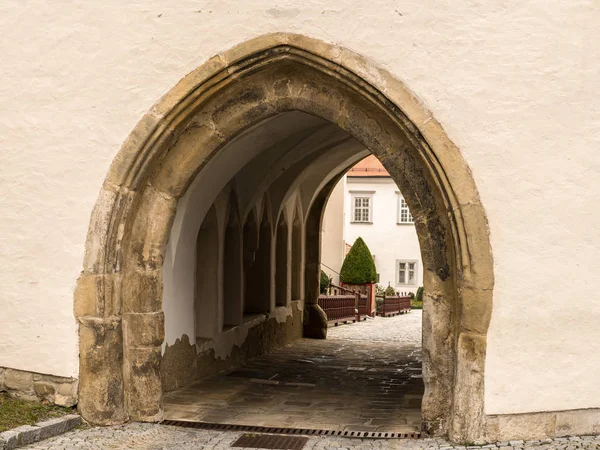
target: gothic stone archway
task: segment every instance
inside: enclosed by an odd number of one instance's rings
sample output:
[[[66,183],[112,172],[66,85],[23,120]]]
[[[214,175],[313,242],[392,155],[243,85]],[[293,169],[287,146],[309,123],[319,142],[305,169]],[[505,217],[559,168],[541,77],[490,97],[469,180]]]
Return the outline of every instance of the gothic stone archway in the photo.
[[[483,387],[486,338],[492,303],[493,267],[486,217],[471,174],[458,149],[450,141],[439,124],[401,82],[350,51],[301,36],[276,33],[251,40],[209,60],[168,92],[136,126],[113,162],[92,215],[87,241],[84,267],[75,295],[75,312],[80,325],[80,411],[91,423],[112,424],[127,420],[156,421],[162,418],[162,393],[160,373],[161,345],[164,338],[164,317],[162,311],[162,261],[177,202],[204,165],[228,140],[265,119],[282,112],[298,110],[326,119],[348,132],[379,158],[402,191],[414,215],[425,267],[424,372],[425,393],[422,406],[423,420],[428,431],[462,441],[477,441],[484,433]],[[307,268],[314,263],[307,252]]]

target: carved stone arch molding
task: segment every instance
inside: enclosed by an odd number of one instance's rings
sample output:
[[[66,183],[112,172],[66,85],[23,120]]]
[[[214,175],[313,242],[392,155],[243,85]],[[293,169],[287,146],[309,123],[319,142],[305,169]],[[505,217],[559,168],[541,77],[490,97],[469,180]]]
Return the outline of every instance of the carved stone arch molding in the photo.
[[[253,39],[213,58],[182,79],[141,120],[118,152],[107,176],[92,215],[86,245],[84,267],[75,295],[75,312],[80,325],[80,379],[79,408],[85,419],[96,424],[116,424],[127,420],[156,421],[162,418],[162,391],[159,371],[164,331],[162,307],[162,263],[177,203],[197,174],[224,145],[245,130],[276,114],[298,110],[326,119],[349,133],[379,158],[402,191],[414,215],[425,267],[424,334],[423,365],[425,389],[422,412],[426,430],[435,434],[447,434],[452,440],[475,441],[483,436],[485,421],[483,398],[486,337],[492,306],[493,266],[487,220],[471,173],[461,154],[432,115],[400,81],[362,57],[343,48],[298,35],[274,34]]]

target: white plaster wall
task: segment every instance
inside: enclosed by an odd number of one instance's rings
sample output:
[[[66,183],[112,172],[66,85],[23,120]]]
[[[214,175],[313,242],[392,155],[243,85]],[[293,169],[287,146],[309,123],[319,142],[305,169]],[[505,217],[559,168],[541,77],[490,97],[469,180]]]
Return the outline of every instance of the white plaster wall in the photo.
[[[342,177],[331,193],[327,203],[323,217],[321,229],[321,268],[333,279],[333,283],[339,285],[339,274],[344,257],[345,250],[344,231],[344,215],[345,181],[346,177]]]
[[[374,256],[377,271],[380,275],[379,284],[386,288],[390,284],[397,292],[416,292],[417,288],[423,285],[423,269],[418,239],[414,225],[410,224],[397,224],[398,204],[399,189],[391,178],[366,178],[346,177],[345,196],[345,221],[344,238],[351,246],[358,237],[362,237]],[[358,223],[352,222],[352,192],[369,192],[372,197],[372,223]],[[417,262],[417,277],[416,284],[412,285],[396,284],[396,260],[413,260]]]
[[[82,265],[85,236],[92,208],[112,158],[143,113],[185,74],[215,54],[242,41],[267,32],[281,31],[302,33],[355,50],[403,80],[434,113],[470,164],[489,218],[496,273],[493,316],[489,334],[485,384],[487,413],[501,413],[600,407],[597,373],[600,366],[599,234],[600,112],[600,6],[593,0],[505,2],[478,2],[435,0],[349,0],[223,1],[109,0],[102,2],[10,0],[0,3],[1,54],[0,99],[0,365],[63,375],[77,375],[76,325],[72,315],[72,293]]]

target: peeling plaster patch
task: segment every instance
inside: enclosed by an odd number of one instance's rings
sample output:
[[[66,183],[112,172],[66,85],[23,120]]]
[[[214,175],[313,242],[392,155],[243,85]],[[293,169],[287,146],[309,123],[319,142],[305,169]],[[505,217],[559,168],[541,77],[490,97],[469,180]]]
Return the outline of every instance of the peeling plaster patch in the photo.
[[[213,375],[240,365],[249,358],[261,355],[275,350],[301,337],[302,333],[302,310],[298,308],[298,302],[293,302],[290,308],[280,308],[290,310],[293,314],[286,316],[285,322],[280,322],[273,317],[269,318],[265,315],[261,315],[250,320],[243,325],[220,334],[219,341],[216,346],[214,340],[207,339],[192,345],[188,336],[184,335],[172,345],[167,345],[161,361],[161,374],[163,390],[167,392],[189,385],[199,379]]]
[[[300,301],[294,301],[290,306],[286,307],[283,306],[277,307],[272,311],[271,316],[276,319],[278,323],[282,323],[286,321],[288,317],[293,316],[293,307],[295,306],[297,309],[302,310],[300,303]]]
[[[197,342],[197,353],[199,354],[207,350],[214,350],[215,357],[223,360],[230,356],[234,346],[241,347],[246,340],[250,329],[266,321],[266,315],[257,315],[243,324],[229,330],[222,332],[217,339],[206,341],[206,344],[202,343],[199,346]]]

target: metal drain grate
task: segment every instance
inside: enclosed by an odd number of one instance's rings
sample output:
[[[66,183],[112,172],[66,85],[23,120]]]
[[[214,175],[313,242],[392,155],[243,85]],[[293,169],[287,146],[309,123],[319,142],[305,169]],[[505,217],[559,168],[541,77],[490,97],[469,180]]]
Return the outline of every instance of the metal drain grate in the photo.
[[[259,449],[295,450],[301,450],[309,439],[306,437],[271,435],[252,435],[244,434],[232,444],[231,447],[237,447]]]
[[[405,433],[387,432],[357,431],[326,430],[293,428],[285,428],[254,426],[212,423],[174,420],[165,420],[160,424],[167,425],[184,427],[218,431],[230,431],[249,432],[293,435],[314,436],[337,436],[351,438],[394,439],[418,439],[422,437],[420,432]]]

